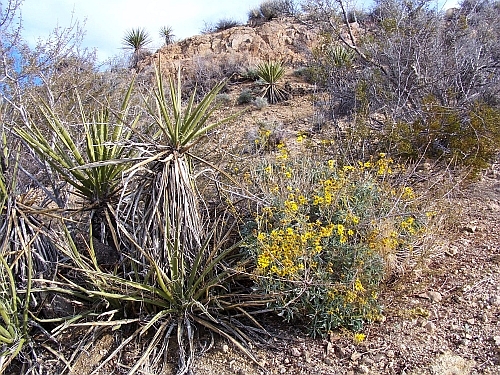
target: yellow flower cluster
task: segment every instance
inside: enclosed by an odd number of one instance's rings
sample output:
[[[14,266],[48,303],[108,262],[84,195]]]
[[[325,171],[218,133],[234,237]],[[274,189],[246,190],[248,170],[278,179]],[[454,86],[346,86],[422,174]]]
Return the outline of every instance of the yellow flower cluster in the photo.
[[[408,217],[407,219],[402,221],[400,225],[403,230],[410,234],[416,234],[417,232],[415,225],[415,221],[414,217]]]
[[[293,295],[298,281],[307,283],[312,288],[308,293],[316,295],[314,311],[309,311],[310,316],[322,313],[327,322],[327,328],[347,322],[352,327],[362,321],[380,316],[380,310],[377,304],[377,286],[395,253],[409,244],[420,230],[420,221],[407,210],[416,200],[416,194],[410,186],[398,187],[390,183],[395,180],[389,175],[399,170],[400,166],[394,166],[392,159],[383,154],[373,159],[342,165],[333,159],[314,165],[304,163],[303,158],[292,158],[285,145],[277,145],[276,162],[268,165],[262,174],[269,204],[256,218],[255,242],[251,243],[256,255],[256,274],[266,290],[275,292],[287,287],[287,281],[291,280],[289,301],[303,297]],[[365,340],[360,333],[359,342]],[[310,300],[305,304],[310,308]]]
[[[380,157],[375,164],[375,166],[377,169],[377,174],[380,176],[390,174],[392,174],[392,170],[391,166],[393,162],[393,158],[387,158],[385,153],[380,153],[379,156]]]
[[[270,233],[262,232],[258,232],[257,237],[259,249],[259,254],[257,260],[257,267],[259,274],[265,274],[270,275],[275,274],[281,277],[290,277],[295,278],[302,269],[306,266],[314,268],[314,256],[320,254],[323,250],[324,246],[331,237],[336,237],[339,242],[343,243],[347,242],[348,236],[351,231],[346,231],[343,224],[330,224],[323,225],[318,221],[313,223],[308,223],[300,227],[296,228],[289,226],[285,228],[272,229]],[[295,209],[295,201],[291,206]]]
[[[254,141],[256,145],[268,146],[267,145],[267,144],[272,133],[272,131],[268,129],[260,128],[258,134],[258,139],[257,137]]]
[[[285,143],[280,143],[277,145],[278,153],[276,156],[276,159],[280,161],[284,161],[288,159],[289,155],[288,151],[284,144]]]
[[[361,333],[355,333],[353,336],[353,340],[355,344],[359,344],[363,342],[365,340],[366,336],[365,334]]]

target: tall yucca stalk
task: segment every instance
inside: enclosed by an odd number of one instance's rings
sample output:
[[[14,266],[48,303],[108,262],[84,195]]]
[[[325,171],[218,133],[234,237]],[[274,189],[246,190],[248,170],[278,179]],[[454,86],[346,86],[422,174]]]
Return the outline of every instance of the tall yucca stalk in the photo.
[[[181,92],[181,77],[179,68],[176,79],[169,78],[169,95],[166,94],[161,73],[157,69],[156,76],[156,88],[153,92],[153,104],[146,100],[147,107],[158,129],[158,137],[150,142],[148,152],[151,156],[131,169],[129,174],[135,176],[140,171],[141,179],[135,182],[133,198],[126,206],[120,208],[125,210],[123,216],[132,220],[131,224],[136,242],[145,248],[150,248],[156,259],[165,264],[180,257],[187,257],[191,262],[201,244],[202,231],[198,203],[193,179],[190,168],[190,149],[205,136],[208,131],[230,120],[232,116],[212,123],[208,122],[215,109],[212,105],[218,93],[225,86],[224,82],[219,83],[197,104],[195,105],[196,89],[183,107]],[[170,253],[171,248],[182,249],[180,254],[176,251]],[[143,212],[136,211],[140,207],[144,207]],[[179,259],[180,264],[185,260]]]
[[[169,45],[173,43],[174,43],[175,37],[175,36],[173,33],[173,28],[170,26],[163,26],[160,30],[160,36],[165,39],[164,40],[165,45]]]
[[[132,67],[136,67],[141,57],[141,53],[145,51],[147,45],[151,43],[152,41],[148,32],[143,28],[134,29],[128,30],[122,40],[125,49],[133,49],[133,54],[131,64]]]

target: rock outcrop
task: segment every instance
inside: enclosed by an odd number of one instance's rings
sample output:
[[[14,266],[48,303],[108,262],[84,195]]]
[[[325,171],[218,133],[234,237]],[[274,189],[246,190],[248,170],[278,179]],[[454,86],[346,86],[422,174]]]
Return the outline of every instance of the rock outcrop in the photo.
[[[201,60],[209,60],[211,64],[224,63],[229,61],[244,67],[250,66],[261,61],[274,60],[279,60],[290,66],[296,66],[306,61],[307,57],[317,38],[317,32],[309,26],[294,19],[286,19],[273,20],[256,27],[244,26],[235,27],[215,33],[194,36],[173,44],[165,46],[141,62],[139,69],[144,69],[161,59],[161,63],[164,69],[171,70],[180,64],[184,71],[191,72]]]

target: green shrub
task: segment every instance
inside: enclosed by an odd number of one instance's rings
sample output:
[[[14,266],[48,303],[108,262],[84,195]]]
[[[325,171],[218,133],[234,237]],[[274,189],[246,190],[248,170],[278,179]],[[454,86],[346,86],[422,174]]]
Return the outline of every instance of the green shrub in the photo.
[[[251,90],[247,89],[244,89],[240,94],[237,101],[239,105],[251,103],[254,99],[254,96]]]
[[[269,105],[266,98],[258,97],[259,98],[254,98],[256,99],[252,101],[252,104],[259,109],[262,109]]]
[[[231,19],[229,19],[225,18],[218,21],[215,26],[215,31],[218,32],[229,29],[234,27],[241,26],[241,23],[238,21]]]
[[[244,69],[248,66],[248,59],[242,55],[230,54],[221,56],[214,53],[209,53],[202,56],[196,56],[193,60],[193,72],[187,76],[183,76],[183,97],[189,97],[190,93],[196,91],[196,99],[201,100],[210,90],[213,86],[217,85],[220,81],[229,79],[233,76],[237,76]],[[227,85],[220,90],[223,94],[227,89]]]
[[[256,132],[252,132],[250,139],[257,152],[267,152],[275,150],[283,144],[284,135],[280,124],[273,122],[272,123],[266,122],[261,122],[258,124],[258,128]]]
[[[318,81],[318,69],[314,67],[302,67],[297,69],[296,69],[293,74],[297,77],[301,78],[306,82],[312,84],[317,83]]]
[[[228,105],[232,102],[231,96],[229,94],[225,93],[222,93],[217,95],[215,100],[217,104],[221,104]]]
[[[280,17],[291,16],[297,14],[297,8],[293,0],[266,0],[261,3],[259,7],[251,10],[248,15],[250,22],[261,21],[269,21],[276,18]]]
[[[246,68],[242,74],[241,72],[241,76],[245,79],[252,81],[256,81],[259,79],[259,75],[258,74],[257,69],[256,69]]]
[[[469,168],[472,177],[476,177],[482,170],[488,167],[500,149],[500,109],[493,107],[481,102],[475,104],[467,109],[443,107],[430,97],[423,104],[423,114],[421,118],[411,123],[399,122],[387,135],[387,140],[393,143],[396,150],[399,154],[416,158],[422,155],[432,158],[441,158],[446,161],[452,161],[457,165]]]
[[[214,24],[210,23],[206,23],[201,31],[202,34],[208,34],[222,31],[227,30],[234,27],[241,26],[241,22],[231,19],[227,18],[223,18],[218,21]]]
[[[350,165],[337,165],[335,160],[322,161],[302,154],[300,158],[291,159],[285,145],[279,144],[276,159],[257,169],[251,178],[261,189],[267,205],[261,209],[255,219],[256,230],[247,245],[256,258],[255,281],[257,290],[276,296],[276,302],[272,305],[278,313],[288,319],[297,318],[304,319],[312,335],[325,335],[329,330],[344,327],[357,331],[363,328],[364,322],[379,319],[381,311],[377,297],[383,280],[398,266],[398,254],[411,254],[413,242],[424,232],[426,219],[414,206],[415,194],[411,188],[405,185],[399,186],[394,182],[397,169],[392,160],[383,154],[378,158]]]

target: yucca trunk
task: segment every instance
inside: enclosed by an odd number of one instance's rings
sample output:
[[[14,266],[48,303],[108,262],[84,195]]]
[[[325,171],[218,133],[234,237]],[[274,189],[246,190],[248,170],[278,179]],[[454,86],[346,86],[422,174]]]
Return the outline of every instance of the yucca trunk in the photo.
[[[187,157],[174,151],[167,159],[158,161],[152,178],[151,185],[145,187],[149,192],[149,199],[145,200],[146,220],[143,234],[150,239],[145,238],[159,264],[164,265],[186,261],[190,264],[201,245],[202,228],[197,197],[194,188]]]

